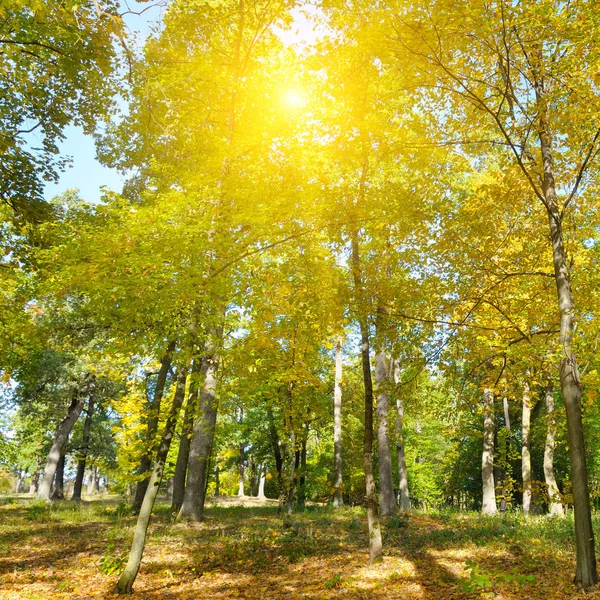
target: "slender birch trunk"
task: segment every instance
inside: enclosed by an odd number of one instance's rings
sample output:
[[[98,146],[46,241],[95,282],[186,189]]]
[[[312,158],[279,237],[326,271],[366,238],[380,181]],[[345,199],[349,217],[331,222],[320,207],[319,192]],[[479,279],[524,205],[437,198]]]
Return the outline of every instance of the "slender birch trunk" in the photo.
[[[548,219],[553,258],[558,305],[560,314],[560,330],[559,339],[561,351],[560,372],[561,389],[566,411],[569,453],[574,504],[575,538],[577,564],[575,582],[587,588],[598,582],[588,483],[581,403],[581,384],[577,361],[572,344],[575,326],[574,317],[575,309],[563,236],[563,213],[560,208],[555,184],[551,134],[548,126],[547,103],[542,75],[536,71],[535,86],[539,124],[539,136],[543,167],[543,178],[542,187]]]
[[[364,387],[364,428],[363,461],[365,477],[365,500],[367,511],[369,538],[369,554],[371,563],[382,561],[382,538],[378,512],[376,490],[373,474],[372,452],[373,438],[373,392],[370,359],[370,350],[368,326],[363,307],[363,288],[358,239],[358,233],[355,229],[352,233],[352,267],[355,291],[357,301],[358,317],[361,335],[361,357]],[[364,183],[368,163],[365,159],[360,189],[364,188]]]
[[[239,447],[239,463],[238,468],[239,472],[238,497],[245,497],[244,478],[245,470],[244,466],[245,462],[245,448],[243,442]]]
[[[400,376],[400,367],[398,359],[393,359],[393,374],[395,387],[396,405],[397,414],[396,417],[396,446],[399,480],[399,502],[400,510],[404,512],[410,511],[410,500],[404,446],[403,428],[404,420],[404,409],[402,397],[399,390]]]
[[[342,400],[342,383],[343,351],[342,340],[340,337],[336,345],[335,376],[334,393],[334,489],[333,508],[339,508],[343,506],[342,451],[342,431],[341,422]]]
[[[531,441],[530,437],[531,417],[531,407],[529,387],[525,382],[523,393],[522,420],[522,448],[521,452],[522,458],[522,473],[523,495],[523,511],[526,516],[530,514],[532,496],[531,483],[531,456],[530,451]]]
[[[262,499],[266,499],[264,487],[265,489],[266,475],[265,468],[264,464],[260,466],[260,474],[258,490],[257,498]]]
[[[396,500],[394,492],[392,469],[391,448],[389,433],[389,373],[386,354],[386,338],[387,316],[381,306],[377,312],[376,335],[375,377],[377,392],[377,399],[376,403],[378,428],[377,427],[379,481],[380,491],[379,497],[380,513],[382,517],[393,515],[396,511]]]
[[[169,343],[166,354],[162,357],[155,388],[152,399],[148,407],[147,418],[146,449],[140,460],[140,464],[138,473],[144,476],[137,484],[135,495],[132,505],[132,511],[135,515],[139,511],[148,485],[148,477],[145,475],[149,473],[151,466],[151,457],[154,452],[153,446],[155,442],[159,422],[160,410],[166,382],[171,364],[171,358],[174,351],[176,342],[173,341]]]
[[[145,545],[147,530],[155,500],[162,480],[165,464],[185,393],[187,369],[183,366],[178,373],[176,390],[157,452],[154,466],[139,513],[136,525],[132,544],[127,564],[119,579],[114,591],[120,595],[132,593],[132,589],[139,570]]]
[[[554,389],[552,383],[549,383],[546,390],[545,397],[547,420],[547,431],[544,455],[544,471],[545,481],[547,485],[549,500],[549,514],[557,516],[564,517],[564,510],[554,472],[554,454],[556,431],[556,422],[554,400]]]
[[[52,483],[62,451],[71,431],[83,408],[83,397],[78,387],[74,392],[72,398],[67,414],[58,426],[53,443],[49,452],[46,464],[38,489],[36,498],[39,500],[50,500],[50,492]]]
[[[482,514],[488,515],[495,514],[497,509],[496,504],[494,473],[494,399],[493,394],[490,389],[485,389],[483,394],[484,408],[484,425],[483,440],[482,463],[482,483],[483,491]]]

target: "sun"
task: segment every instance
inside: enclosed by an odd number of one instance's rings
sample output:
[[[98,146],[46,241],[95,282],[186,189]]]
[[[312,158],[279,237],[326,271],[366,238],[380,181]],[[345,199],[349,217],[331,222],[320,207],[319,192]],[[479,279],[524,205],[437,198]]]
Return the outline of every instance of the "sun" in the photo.
[[[304,107],[306,103],[306,99],[302,92],[297,89],[288,89],[285,93],[284,99],[287,105],[291,108],[296,109]]]

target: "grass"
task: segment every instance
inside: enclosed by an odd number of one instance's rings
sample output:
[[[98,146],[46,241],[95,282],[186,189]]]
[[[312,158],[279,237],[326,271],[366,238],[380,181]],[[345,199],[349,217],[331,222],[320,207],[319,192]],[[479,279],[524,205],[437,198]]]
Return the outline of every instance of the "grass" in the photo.
[[[158,504],[142,566],[134,591],[134,598],[157,599],[295,598],[436,599],[443,600],[476,598],[557,600],[579,598],[600,599],[600,589],[585,593],[571,585],[574,565],[571,518],[559,519],[535,517],[525,520],[518,513],[492,518],[470,513],[445,512],[413,513],[388,519],[383,525],[385,557],[381,565],[368,566],[366,520],[361,508],[346,508],[336,511],[328,507],[311,507],[290,517],[277,517],[275,506],[212,505],[207,510],[207,522],[200,524],[173,523],[167,504]],[[125,505],[113,499],[96,502],[43,504],[32,501],[10,499],[0,503],[0,599],[5,600],[51,600],[58,597],[74,600],[108,598],[127,554],[134,522]]]

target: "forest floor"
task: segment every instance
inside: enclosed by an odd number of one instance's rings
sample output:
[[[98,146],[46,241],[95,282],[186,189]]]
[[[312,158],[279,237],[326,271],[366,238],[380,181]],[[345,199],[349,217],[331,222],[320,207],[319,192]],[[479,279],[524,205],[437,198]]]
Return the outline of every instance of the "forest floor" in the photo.
[[[368,566],[366,521],[362,509],[349,507],[335,512],[329,507],[312,506],[290,517],[277,517],[275,501],[245,500],[242,507],[237,500],[229,499],[209,504],[205,524],[173,524],[166,504],[160,503],[151,524],[143,564],[134,588],[133,598],[153,600],[188,600],[241,598],[266,600],[306,598],[311,599],[444,600],[477,598],[561,600],[574,599],[600,600],[600,587],[586,594],[572,585],[575,562],[572,537],[572,517],[557,519],[536,516],[526,521],[517,514],[490,519],[471,513],[444,512],[420,513],[389,519],[383,528],[385,556],[381,565]],[[125,506],[114,499],[74,504],[64,502],[45,505],[26,499],[9,498],[0,501],[0,600],[94,600],[117,597],[111,593],[126,556],[135,519],[128,514]],[[600,515],[594,522],[600,529]]]

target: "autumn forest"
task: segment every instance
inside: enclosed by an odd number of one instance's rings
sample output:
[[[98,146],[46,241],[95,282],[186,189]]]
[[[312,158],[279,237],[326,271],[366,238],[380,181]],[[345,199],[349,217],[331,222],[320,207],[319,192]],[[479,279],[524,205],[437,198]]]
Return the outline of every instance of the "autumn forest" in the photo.
[[[147,599],[305,598],[440,599],[600,598],[594,541],[600,525],[600,18],[596,0],[390,0],[361,3],[355,0],[0,0],[0,598],[7,600],[100,599],[128,594]],[[119,175],[122,186],[103,185],[99,200],[69,186],[49,197],[47,189],[77,164],[62,146],[74,128],[94,143],[98,164]],[[150,13],[147,30],[134,29]]]

